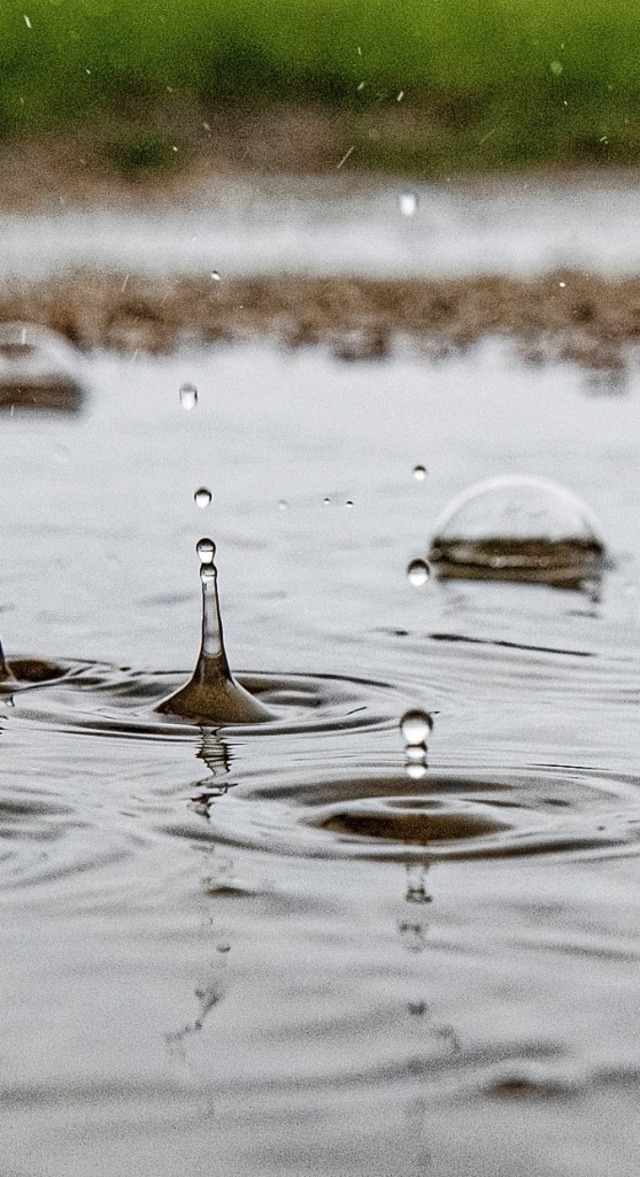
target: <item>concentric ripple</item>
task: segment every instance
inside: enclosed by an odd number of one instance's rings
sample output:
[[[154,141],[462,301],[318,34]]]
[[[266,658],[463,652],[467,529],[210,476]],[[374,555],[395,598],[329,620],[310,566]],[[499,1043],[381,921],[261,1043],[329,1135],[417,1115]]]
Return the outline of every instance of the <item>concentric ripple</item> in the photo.
[[[155,709],[158,702],[184,682],[186,674],[134,671],[105,664],[76,661],[45,662],[37,659],[16,659],[8,664],[17,682],[4,685],[2,696],[16,718],[38,724],[51,723],[61,729],[99,734],[156,738],[192,738],[202,727],[170,715],[160,717]],[[244,724],[241,729],[243,735],[282,735],[392,727],[399,712],[407,702],[406,696],[388,683],[329,675],[242,673],[236,676],[243,687],[266,704],[274,712],[274,720],[265,724]]]
[[[564,769],[480,771],[470,776],[452,767],[431,773],[420,782],[412,782],[404,773],[356,772],[311,777],[288,773],[288,783],[269,783],[241,784],[214,806],[209,815],[212,833],[218,840],[296,855],[399,860],[449,858],[488,858],[556,852],[604,851],[636,844],[640,838],[639,779],[589,771]]]

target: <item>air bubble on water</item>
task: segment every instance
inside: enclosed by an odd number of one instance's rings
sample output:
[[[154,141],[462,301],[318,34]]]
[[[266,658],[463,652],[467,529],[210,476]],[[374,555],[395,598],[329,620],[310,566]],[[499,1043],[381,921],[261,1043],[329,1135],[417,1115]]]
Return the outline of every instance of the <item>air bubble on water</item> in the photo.
[[[215,282],[219,282],[221,279],[220,273],[215,270],[210,272],[210,276],[211,280]]]
[[[425,480],[427,472],[425,466],[420,464],[418,464],[413,467],[413,477],[416,481],[421,482]]]
[[[210,505],[212,498],[212,493],[207,487],[199,487],[194,494],[194,502],[199,508],[203,509]]]
[[[475,485],[455,499],[437,520],[428,556],[440,576],[485,579],[518,580],[579,588],[585,580],[600,576],[604,563],[605,549],[597,519],[578,497],[562,486],[544,478],[514,475],[497,477]]]
[[[204,537],[199,540],[196,546],[197,553],[202,564],[212,565],[214,560],[216,549],[214,542],[210,538]]]
[[[418,197],[416,193],[411,191],[407,191],[400,194],[398,199],[399,209],[401,214],[406,217],[414,216],[418,207]]]
[[[407,567],[406,573],[410,583],[414,586],[419,587],[423,586],[429,580],[431,572],[430,566],[428,562],[420,558],[417,558],[410,561]]]
[[[432,728],[432,721],[430,715],[421,709],[414,708],[408,711],[402,716],[400,723],[400,731],[407,745],[420,746],[425,744]]]
[[[193,410],[196,406],[198,401],[198,391],[195,385],[191,383],[184,383],[180,388],[179,392],[180,398],[180,403],[182,408],[187,411]]]

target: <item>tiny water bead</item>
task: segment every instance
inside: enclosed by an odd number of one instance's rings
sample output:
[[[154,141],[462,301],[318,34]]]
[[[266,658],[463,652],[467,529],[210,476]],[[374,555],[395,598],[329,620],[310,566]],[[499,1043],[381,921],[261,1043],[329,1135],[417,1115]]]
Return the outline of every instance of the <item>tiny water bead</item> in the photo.
[[[207,487],[199,487],[194,494],[194,501],[197,507],[203,509],[210,505],[212,498],[212,493]]]
[[[219,272],[215,270],[210,272],[210,276],[211,280],[215,282],[219,282],[221,280],[221,276]]]
[[[213,541],[209,537],[204,537],[199,540],[196,546],[196,551],[202,564],[213,564],[216,551],[216,547]]]
[[[418,197],[416,193],[411,191],[407,191],[400,194],[398,200],[399,209],[401,214],[406,217],[414,216],[418,207]]]
[[[414,480],[418,482],[423,482],[426,478],[427,471],[424,465],[418,464],[413,467],[413,471],[412,471]]]
[[[181,406],[184,410],[189,411],[193,410],[196,406],[198,402],[198,391],[195,385],[191,383],[185,383],[181,385],[179,392]]]
[[[409,581],[413,586],[420,587],[424,585],[430,579],[431,571],[430,566],[428,562],[420,558],[417,558],[410,561],[406,570]]]
[[[604,565],[605,549],[598,522],[585,504],[567,489],[547,479],[529,476],[502,476],[475,485],[454,500],[437,521],[428,556],[440,576],[479,579],[510,580],[548,584],[558,587],[581,588],[588,581],[598,578]]]
[[[433,723],[430,715],[421,709],[411,709],[402,716],[400,723],[400,730],[405,742],[409,745],[421,745],[425,743],[432,729]]]

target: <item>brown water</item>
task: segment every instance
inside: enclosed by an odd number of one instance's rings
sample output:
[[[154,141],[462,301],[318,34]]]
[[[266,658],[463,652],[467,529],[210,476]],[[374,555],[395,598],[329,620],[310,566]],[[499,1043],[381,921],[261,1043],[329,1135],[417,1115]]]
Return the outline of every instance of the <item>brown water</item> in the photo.
[[[3,1035],[0,1050],[1,1170],[10,1177],[129,1177],[402,1174],[590,1177],[637,1173],[640,1037],[637,974],[640,951],[640,643],[638,617],[640,384],[632,379],[625,395],[592,396],[571,367],[521,368],[498,345],[432,366],[400,357],[386,364],[342,366],[319,352],[288,355],[258,345],[134,362],[96,356],[89,363],[90,390],[80,412],[3,414],[1,628],[19,687],[0,696],[0,878]],[[431,580],[418,589],[405,576],[408,560],[426,553],[433,526],[448,500],[476,480],[512,471],[558,479],[586,500],[600,518],[610,560],[599,589],[587,593],[532,584]],[[200,621],[195,540],[215,536],[227,649],[239,680],[275,714],[273,722],[217,730],[156,713],[155,705],[187,681],[197,654]],[[426,777],[409,777],[398,723],[408,707],[432,714]],[[197,408],[184,412],[177,391],[186,380],[199,388]],[[198,486],[212,490],[212,504],[201,511],[192,501]],[[18,658],[48,659],[49,680],[31,665]]]

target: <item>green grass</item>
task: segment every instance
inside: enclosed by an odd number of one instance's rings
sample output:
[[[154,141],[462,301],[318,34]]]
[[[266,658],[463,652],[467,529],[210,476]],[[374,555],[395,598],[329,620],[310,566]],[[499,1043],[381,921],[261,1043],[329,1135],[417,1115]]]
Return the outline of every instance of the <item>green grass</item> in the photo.
[[[125,119],[132,100],[150,110],[173,99],[213,107],[224,103],[263,107],[273,101],[321,103],[338,109],[353,125],[359,163],[427,172],[454,170],[459,166],[498,167],[569,161],[637,162],[640,157],[640,7],[635,0],[137,0],[3,0],[0,9],[0,134],[38,133],[89,118]],[[398,92],[416,115],[414,135],[393,131]],[[155,166],[165,150],[149,138],[140,156],[144,166]],[[376,139],[361,130],[379,116],[390,127]],[[125,166],[136,167],[136,146],[125,151]]]

